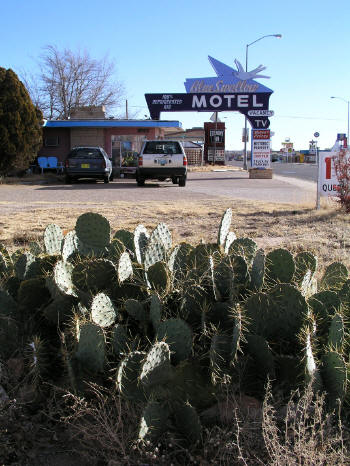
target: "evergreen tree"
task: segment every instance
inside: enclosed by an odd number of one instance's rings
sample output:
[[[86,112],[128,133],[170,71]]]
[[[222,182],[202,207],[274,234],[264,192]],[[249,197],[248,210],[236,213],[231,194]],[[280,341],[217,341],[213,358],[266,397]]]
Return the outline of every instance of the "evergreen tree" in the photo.
[[[26,169],[35,158],[42,142],[42,131],[41,127],[42,115],[40,110],[36,109],[32,102],[26,89],[15,73],[10,69],[7,70],[0,67],[0,175],[4,175],[14,169],[19,170]]]

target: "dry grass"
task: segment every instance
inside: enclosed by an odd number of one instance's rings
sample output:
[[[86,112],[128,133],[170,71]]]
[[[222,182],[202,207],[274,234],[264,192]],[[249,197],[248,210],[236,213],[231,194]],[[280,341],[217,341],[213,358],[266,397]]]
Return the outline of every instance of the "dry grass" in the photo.
[[[14,213],[10,216],[0,215],[0,241],[11,250],[26,245],[26,242],[41,240],[45,227],[50,223],[56,223],[65,231],[73,229],[78,216],[87,211],[99,212],[106,216],[111,224],[113,231],[123,228],[133,230],[140,222],[150,230],[160,222],[165,222],[172,232],[174,244],[184,241],[197,245],[202,239],[208,242],[215,242],[221,217],[225,209],[229,207],[233,210],[232,230],[240,237],[245,236],[253,238],[259,246],[267,250],[276,247],[286,247],[292,251],[309,250],[315,253],[319,257],[321,265],[337,260],[343,261],[346,265],[350,266],[349,250],[350,246],[350,218],[335,204],[326,204],[317,212],[312,205],[299,206],[274,203],[243,201],[235,202],[223,200],[217,201],[209,200],[205,201],[167,202],[158,203],[154,201],[144,202],[116,202],[112,204],[88,205],[84,207],[59,207],[55,210],[45,209]]]
[[[202,444],[189,448],[170,431],[158,440],[157,445],[135,441],[139,425],[140,414],[128,403],[120,399],[120,395],[108,391],[95,385],[93,389],[94,396],[88,402],[73,395],[68,396],[70,415],[61,419],[74,435],[73,440],[76,451],[83,455],[90,464],[97,465],[102,460],[109,466],[142,464],[155,465],[191,465],[254,466],[258,465],[289,466],[348,465],[350,461],[348,456],[349,440],[347,431],[343,431],[340,419],[337,414],[326,412],[324,396],[316,395],[308,388],[302,394],[294,393],[286,406],[272,400],[271,392],[267,389],[265,403],[251,407],[246,399],[227,393],[227,400],[221,403],[223,407],[221,419],[214,427],[203,428]]]

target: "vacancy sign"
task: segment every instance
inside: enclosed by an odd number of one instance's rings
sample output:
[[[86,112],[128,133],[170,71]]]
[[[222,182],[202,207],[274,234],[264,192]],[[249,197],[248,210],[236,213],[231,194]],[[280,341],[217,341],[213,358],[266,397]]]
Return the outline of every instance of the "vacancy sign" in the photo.
[[[251,150],[252,154],[251,161],[251,168],[264,168],[262,169],[270,168],[270,155],[271,151],[270,144],[270,130],[262,130],[252,129],[252,143]]]

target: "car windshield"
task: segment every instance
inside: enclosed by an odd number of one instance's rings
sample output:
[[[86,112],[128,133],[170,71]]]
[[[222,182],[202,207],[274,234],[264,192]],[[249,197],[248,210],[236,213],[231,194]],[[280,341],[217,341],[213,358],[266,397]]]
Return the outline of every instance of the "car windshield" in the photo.
[[[150,141],[146,143],[143,153],[146,154],[182,154],[181,148],[179,143],[176,141],[163,141],[159,140],[161,141]]]
[[[99,149],[93,148],[76,148],[78,149],[73,149],[69,154],[68,158],[92,159],[99,158],[103,158],[103,156],[100,151]]]

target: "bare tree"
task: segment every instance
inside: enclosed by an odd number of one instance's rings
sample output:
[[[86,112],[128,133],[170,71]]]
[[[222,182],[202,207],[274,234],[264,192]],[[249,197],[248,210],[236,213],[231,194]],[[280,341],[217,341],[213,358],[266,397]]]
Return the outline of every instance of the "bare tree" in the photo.
[[[37,77],[22,73],[21,77],[29,92],[33,101],[42,111],[45,117],[51,119],[66,119],[70,117],[72,110],[78,107],[86,106],[105,105],[106,109],[120,107],[124,96],[124,86],[115,79],[115,65],[106,57],[100,60],[93,59],[86,50],[74,52],[68,49],[60,50],[55,46],[47,45],[38,61],[40,71]]]

